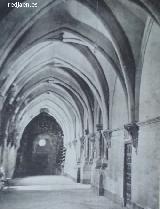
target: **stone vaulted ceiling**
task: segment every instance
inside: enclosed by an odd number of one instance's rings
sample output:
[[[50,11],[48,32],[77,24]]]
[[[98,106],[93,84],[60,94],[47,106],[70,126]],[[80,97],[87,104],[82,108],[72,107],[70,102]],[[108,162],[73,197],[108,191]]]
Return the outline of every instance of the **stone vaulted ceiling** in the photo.
[[[1,102],[3,110],[3,121],[5,129],[18,130],[17,140],[20,139],[25,128],[30,121],[39,114],[41,108],[47,108],[50,115],[54,116],[64,131],[64,138],[66,142],[75,138],[78,138],[84,134],[84,130],[87,126],[91,134],[94,130],[94,108],[95,102],[101,110],[103,117],[103,124],[104,128],[109,128],[109,107],[110,101],[109,92],[112,87],[107,76],[108,70],[118,77],[122,85],[125,96],[128,109],[128,120],[130,122],[135,120],[134,108],[135,104],[134,98],[135,92],[135,73],[138,66],[138,58],[140,53],[141,35],[144,30],[146,18],[146,13],[139,7],[131,1],[127,1],[127,4],[122,0],[117,1],[118,8],[114,7],[114,1],[92,0],[37,0],[38,8],[28,8],[10,9],[6,8],[6,2],[2,0],[1,9],[3,12],[1,16],[0,29],[1,27],[0,36],[4,38],[0,38],[0,82]],[[137,10],[143,12],[143,17],[135,15]],[[145,8],[151,5],[146,0]],[[124,17],[130,13],[128,20]],[[136,1],[142,5],[143,1]],[[134,28],[134,23],[136,23],[136,31]],[[159,21],[159,17],[155,18]],[[29,0],[25,2],[32,2]]]

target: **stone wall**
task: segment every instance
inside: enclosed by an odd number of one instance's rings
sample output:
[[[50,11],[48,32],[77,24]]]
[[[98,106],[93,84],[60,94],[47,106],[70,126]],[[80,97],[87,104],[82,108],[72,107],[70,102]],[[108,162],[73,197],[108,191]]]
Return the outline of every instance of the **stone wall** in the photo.
[[[144,60],[142,72],[140,91],[139,119],[140,123],[138,152],[136,156],[135,152],[133,155],[133,196],[132,194],[133,201],[143,208],[158,208],[159,202],[159,170],[160,156],[159,152],[160,148],[160,142],[159,138],[160,132],[159,126],[160,124],[159,120],[160,112],[159,104],[160,106],[160,84],[159,80],[160,76],[160,61],[159,57],[160,51],[160,39],[159,41],[160,33],[160,29],[157,24],[152,22],[152,26],[150,29],[150,34],[148,40],[146,44],[146,48],[144,56]]]

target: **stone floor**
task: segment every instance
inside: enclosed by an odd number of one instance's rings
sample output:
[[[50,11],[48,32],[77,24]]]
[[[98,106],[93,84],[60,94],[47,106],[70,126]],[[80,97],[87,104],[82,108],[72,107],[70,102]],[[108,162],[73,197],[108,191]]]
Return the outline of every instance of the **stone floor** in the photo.
[[[92,190],[89,185],[84,185],[75,183],[71,180],[65,177],[61,176],[38,176],[36,177],[29,177],[21,179],[17,179],[13,181],[13,186],[4,190],[0,195],[0,209],[119,209],[119,207],[111,202],[106,199],[108,198],[102,197],[98,197]]]

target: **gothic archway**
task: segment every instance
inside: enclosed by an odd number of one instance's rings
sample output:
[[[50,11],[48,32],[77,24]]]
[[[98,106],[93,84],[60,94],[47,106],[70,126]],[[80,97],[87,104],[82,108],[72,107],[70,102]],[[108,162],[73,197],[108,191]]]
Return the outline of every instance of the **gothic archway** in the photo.
[[[17,155],[16,167],[14,177],[18,177],[36,175],[57,175],[61,174],[62,170],[63,156],[63,132],[61,128],[55,119],[46,112],[42,112],[37,116],[28,124],[23,133],[19,149]]]

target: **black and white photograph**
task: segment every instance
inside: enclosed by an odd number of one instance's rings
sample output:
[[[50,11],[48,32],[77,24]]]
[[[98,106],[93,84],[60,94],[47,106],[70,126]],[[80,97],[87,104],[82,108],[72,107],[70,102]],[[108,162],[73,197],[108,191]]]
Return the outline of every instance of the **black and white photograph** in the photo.
[[[0,209],[160,209],[160,0],[0,0]]]

